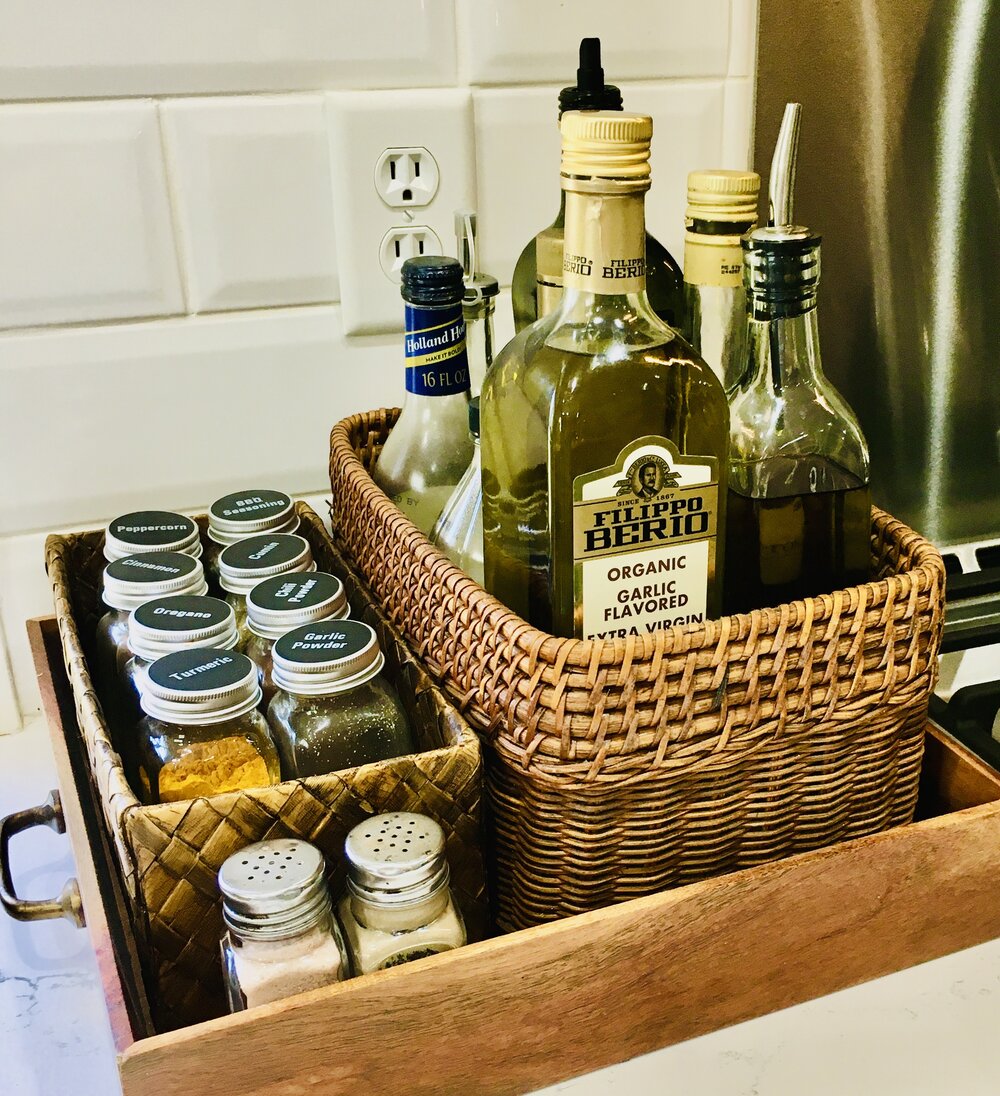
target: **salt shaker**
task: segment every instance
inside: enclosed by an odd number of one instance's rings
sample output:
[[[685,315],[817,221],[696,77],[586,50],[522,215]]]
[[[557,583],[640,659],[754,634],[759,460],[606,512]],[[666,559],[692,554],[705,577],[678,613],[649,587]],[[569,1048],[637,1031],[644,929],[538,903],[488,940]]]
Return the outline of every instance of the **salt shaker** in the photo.
[[[394,966],[466,944],[465,926],[451,894],[443,831],[437,822],[419,813],[397,812],[377,815],[351,829],[346,840],[347,893],[337,908],[355,975]]]
[[[276,839],[253,844],[228,857],[217,876],[223,899],[223,917],[226,929],[221,946],[226,995],[232,1013],[349,978],[350,968],[325,879],[323,854],[314,846],[298,839]]]

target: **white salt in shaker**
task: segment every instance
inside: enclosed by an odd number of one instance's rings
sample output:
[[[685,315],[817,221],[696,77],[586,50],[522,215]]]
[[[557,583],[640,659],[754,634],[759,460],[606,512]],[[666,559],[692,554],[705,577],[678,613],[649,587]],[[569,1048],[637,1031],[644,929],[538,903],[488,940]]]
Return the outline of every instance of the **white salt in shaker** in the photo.
[[[223,916],[227,929],[221,943],[225,985],[230,1011],[237,1012],[348,978],[350,968],[324,876],[324,858],[312,844],[296,839],[279,839],[253,844],[226,859],[218,876],[223,899]]]
[[[449,869],[445,854],[444,833],[437,822],[419,813],[395,812],[375,816],[353,828],[346,839],[347,893],[337,907],[355,974],[364,974],[463,946],[466,942],[466,930],[449,888]]]

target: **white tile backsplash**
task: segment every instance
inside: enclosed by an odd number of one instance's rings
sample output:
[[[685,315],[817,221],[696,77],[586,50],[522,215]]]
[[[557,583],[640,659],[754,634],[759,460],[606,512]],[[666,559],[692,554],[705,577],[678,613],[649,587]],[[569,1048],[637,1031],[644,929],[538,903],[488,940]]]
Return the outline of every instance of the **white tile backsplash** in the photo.
[[[575,0],[571,3],[540,0],[457,0],[459,35],[460,75],[471,84],[492,85],[558,82],[559,87],[575,83],[579,43],[582,37],[600,37],[606,81],[619,86],[625,80],[726,75],[729,57],[730,15],[729,0],[633,0],[621,5],[602,0]]]
[[[758,18],[759,17],[758,0],[732,0],[728,72],[729,76],[751,77],[755,74]]]
[[[740,170],[752,167],[755,94],[755,81],[749,78],[736,77],[725,80],[724,90],[724,105],[722,129],[722,150],[720,166]],[[761,171],[759,164],[755,170]]]
[[[190,311],[197,312],[333,301],[338,299],[332,196],[322,97],[318,95],[175,99],[160,106],[168,168],[172,178]]]
[[[184,308],[171,222],[156,110],[152,101],[0,106],[0,327],[128,318],[183,312]]]
[[[76,0],[72,3],[38,3],[33,0],[0,0],[0,99],[41,99],[314,89],[428,86],[454,83],[456,70],[453,0],[364,0],[168,0]]]

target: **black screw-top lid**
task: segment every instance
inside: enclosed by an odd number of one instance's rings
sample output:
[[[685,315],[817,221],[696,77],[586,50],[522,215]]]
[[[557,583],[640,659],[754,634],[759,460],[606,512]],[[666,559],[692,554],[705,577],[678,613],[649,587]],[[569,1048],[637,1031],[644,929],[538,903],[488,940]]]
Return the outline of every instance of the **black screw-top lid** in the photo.
[[[580,44],[576,86],[563,88],[559,96],[559,114],[571,110],[623,110],[621,90],[616,86],[605,83],[604,72],[601,62],[601,44],[599,38],[583,38]]]
[[[401,269],[402,280],[401,293],[406,302],[416,304],[437,305],[461,302],[465,292],[463,267],[457,259],[443,256],[419,256],[405,260]]]
[[[480,437],[480,400],[478,396],[471,399],[468,406],[468,420],[470,433],[476,437]]]

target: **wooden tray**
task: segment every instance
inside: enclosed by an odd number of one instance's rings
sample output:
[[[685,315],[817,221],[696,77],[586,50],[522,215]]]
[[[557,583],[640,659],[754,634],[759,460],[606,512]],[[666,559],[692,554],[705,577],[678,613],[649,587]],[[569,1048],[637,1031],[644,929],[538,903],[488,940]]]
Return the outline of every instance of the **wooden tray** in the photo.
[[[425,1096],[521,1093],[919,963],[1000,936],[1000,906],[993,895],[1000,864],[1000,777],[941,729],[928,725],[919,821],[896,829],[477,944],[239,1014],[163,1035],[154,1035],[117,876],[88,772],[54,620],[29,621],[29,631],[57,763],[66,824],[75,853],[86,918],[101,969],[125,1096],[208,1096],[231,1090],[235,1068],[243,1096],[329,1096],[360,1092]]]

